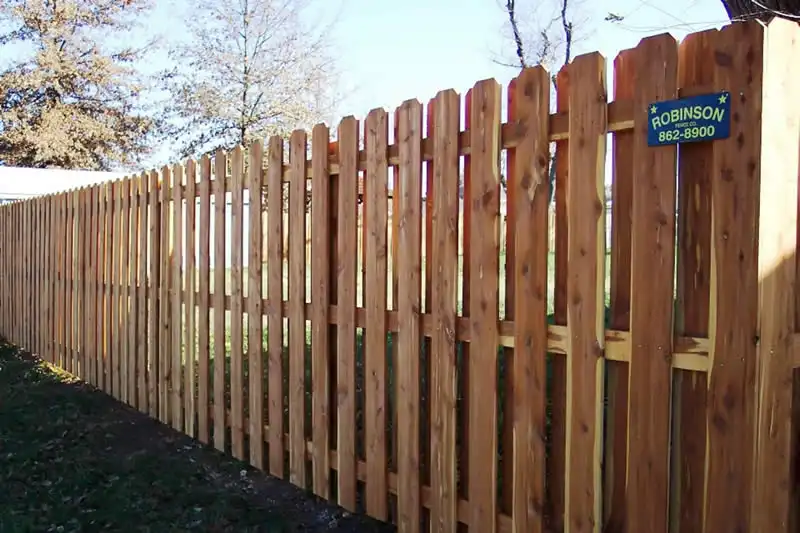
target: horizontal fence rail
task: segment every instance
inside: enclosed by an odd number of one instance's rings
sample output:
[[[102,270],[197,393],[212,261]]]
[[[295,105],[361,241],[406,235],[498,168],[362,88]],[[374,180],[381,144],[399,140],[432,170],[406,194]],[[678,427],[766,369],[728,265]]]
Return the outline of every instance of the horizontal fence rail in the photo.
[[[373,109],[364,120],[342,119],[333,141],[326,125],[137,175],[117,181],[0,206],[0,333],[133,407],[209,445],[352,510],[397,523],[401,531],[473,532],[602,531],[654,532],[786,531],[793,482],[789,482],[790,408],[780,438],[754,436],[770,415],[758,398],[791,405],[792,389],[785,379],[796,365],[794,324],[764,330],[770,311],[763,265],[773,249],[759,248],[759,221],[778,235],[796,227],[796,209],[766,223],[762,198],[798,197],[789,184],[768,194],[760,176],[762,159],[762,143],[779,135],[762,126],[762,100],[783,67],[764,68],[765,46],[788,48],[798,30],[777,21],[767,29],[748,23],[690,35],[680,45],[668,34],[649,38],[614,59],[614,100],[607,99],[605,59],[597,53],[579,56],[558,73],[552,96],[550,75],[541,67],[526,69],[505,90],[493,80],[480,81],[464,95],[445,90],[425,105],[410,99],[392,113]],[[730,138],[710,142],[652,147],[646,143],[650,103],[725,90],[734,95]],[[789,348],[760,357],[759,316],[764,344],[778,343],[788,332]],[[612,156],[610,212],[606,208],[606,148]],[[766,519],[750,503],[754,493],[774,508]],[[758,450],[777,450],[785,462],[762,460]],[[550,202],[550,165],[555,168],[554,208]],[[753,469],[753,464],[769,464],[775,476]]]

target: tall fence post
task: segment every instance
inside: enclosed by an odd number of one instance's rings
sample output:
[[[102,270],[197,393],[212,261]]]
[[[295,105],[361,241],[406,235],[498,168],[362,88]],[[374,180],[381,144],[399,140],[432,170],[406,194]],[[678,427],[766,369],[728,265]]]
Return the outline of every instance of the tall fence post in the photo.
[[[758,311],[759,331],[757,392],[758,402],[754,490],[750,531],[757,533],[796,531],[796,523],[790,528],[792,489],[792,412],[794,349],[796,335],[796,304],[798,193],[798,140],[800,136],[800,74],[796,66],[796,59],[800,53],[800,25],[784,20],[774,20],[764,32],[764,53],[760,132],[761,136],[760,158],[753,162],[755,175],[760,177],[760,198],[758,257]]]

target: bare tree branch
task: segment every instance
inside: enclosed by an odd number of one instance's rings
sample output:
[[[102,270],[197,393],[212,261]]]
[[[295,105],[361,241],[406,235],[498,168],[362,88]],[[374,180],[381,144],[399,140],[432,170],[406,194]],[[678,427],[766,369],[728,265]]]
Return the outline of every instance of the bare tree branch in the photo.
[[[567,65],[570,61],[571,57],[572,37],[572,22],[568,21],[567,18],[568,0],[561,0],[561,12],[560,12],[563,31],[564,31],[565,47],[565,53],[563,65]]]
[[[506,9],[516,45],[516,52],[520,66],[523,69],[527,67],[523,45],[522,37],[519,30],[519,26],[517,21],[515,7],[515,0],[506,0]]]
[[[169,116],[175,127],[179,148],[183,156],[196,156],[220,145],[229,148],[237,144],[247,145],[254,139],[276,135],[287,136],[293,129],[307,128],[326,119],[335,103],[338,75],[334,55],[330,52],[329,27],[313,28],[304,22],[303,9],[308,2],[293,0],[197,0],[188,22],[195,38],[177,48],[173,56],[177,66],[174,74],[165,78],[172,100]],[[222,136],[213,142],[203,133],[213,126]]]
[[[517,62],[513,64],[509,61],[495,60],[496,63],[506,66],[525,69],[534,61],[539,64],[552,67],[554,73],[551,79],[555,89],[557,81],[556,74],[560,67],[569,64],[572,54],[572,47],[574,40],[574,26],[570,16],[570,7],[569,0],[558,0],[557,8],[557,15],[552,19],[545,19],[544,23],[539,21],[539,29],[526,39],[521,27],[515,0],[505,0],[504,8],[508,18],[511,36],[514,44]],[[553,188],[555,179],[555,164],[551,161],[549,172],[550,184],[550,196],[552,201]],[[507,190],[507,182],[504,173],[500,180],[502,188]],[[556,23],[560,25],[561,36],[556,35],[555,28]],[[563,56],[557,56],[562,49]],[[555,63],[559,63],[559,68],[555,68]]]

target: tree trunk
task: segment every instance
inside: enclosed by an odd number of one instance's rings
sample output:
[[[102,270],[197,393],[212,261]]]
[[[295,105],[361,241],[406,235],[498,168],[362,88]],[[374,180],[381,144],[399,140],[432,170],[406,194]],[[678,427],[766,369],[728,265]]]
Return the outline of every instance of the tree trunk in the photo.
[[[721,0],[731,20],[745,20],[758,19],[767,22],[776,16],[786,18],[791,20],[800,21],[800,0],[759,0],[757,3],[752,0]]]

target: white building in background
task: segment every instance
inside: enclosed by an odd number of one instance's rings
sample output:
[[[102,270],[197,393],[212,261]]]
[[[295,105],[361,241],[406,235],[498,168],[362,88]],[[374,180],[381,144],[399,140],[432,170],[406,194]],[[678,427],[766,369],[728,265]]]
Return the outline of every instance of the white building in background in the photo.
[[[80,187],[121,178],[126,173],[116,172],[105,172],[53,169],[46,169],[0,166],[0,204],[33,197],[60,192]]]

